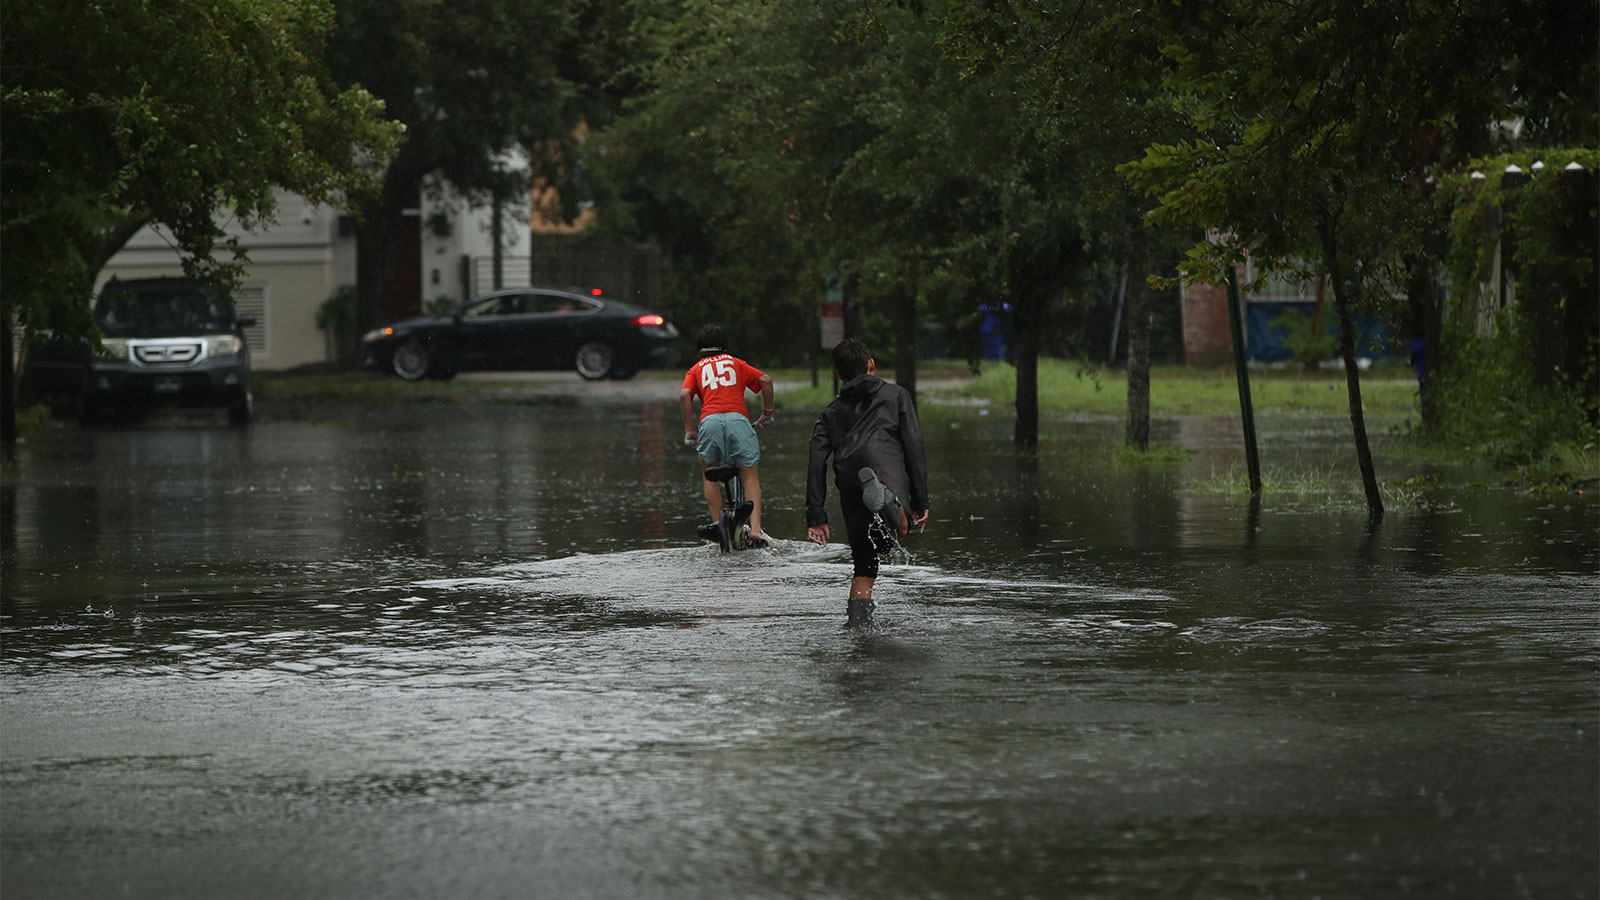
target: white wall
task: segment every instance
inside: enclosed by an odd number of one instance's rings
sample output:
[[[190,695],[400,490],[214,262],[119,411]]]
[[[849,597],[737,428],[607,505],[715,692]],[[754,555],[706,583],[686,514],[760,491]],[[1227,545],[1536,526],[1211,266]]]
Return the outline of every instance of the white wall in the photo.
[[[336,267],[337,211],[327,207],[312,206],[296,195],[279,192],[277,222],[257,233],[246,232],[235,220],[218,221],[228,235],[237,237],[251,260],[235,300],[241,315],[255,315],[258,324],[246,330],[254,367],[261,370],[285,369],[304,364],[325,362],[327,351],[323,334],[316,326],[317,308],[343,284]],[[159,229],[142,228],[100,273],[96,290],[113,277],[121,279],[183,275],[181,263],[168,238]],[[350,253],[350,283],[354,283],[353,248]]]
[[[258,232],[246,232],[232,217],[218,222],[228,236],[237,237],[250,259],[236,301],[242,315],[255,315],[259,324],[247,330],[254,366],[264,372],[329,361],[327,340],[315,323],[319,306],[343,287],[357,284],[356,245],[353,236],[339,236],[340,211],[310,204],[297,195],[280,191],[275,193],[279,206],[275,221]],[[462,256],[491,257],[493,250],[489,208],[471,206],[449,189],[436,192],[424,191],[421,212],[423,222],[420,258],[423,308],[442,295],[458,302],[462,299],[460,268]],[[96,290],[112,277],[129,278],[182,275],[182,265],[168,238],[155,228],[141,229],[101,272]],[[524,207],[502,232],[504,257],[527,257],[529,250],[528,208]],[[448,235],[436,235],[428,222],[435,213],[442,213],[449,223]]]
[[[447,186],[435,182],[424,189],[422,203],[421,279],[423,308],[443,295],[456,302],[471,298],[462,297],[461,266],[463,257],[489,258],[493,256],[492,210],[488,205],[474,206]],[[531,251],[530,223],[531,201],[525,199],[520,209],[512,210],[502,230],[501,251],[503,258],[526,258]],[[509,167],[527,165],[526,156],[508,153],[502,160],[502,165]],[[432,225],[436,215],[443,215],[448,225],[448,234],[437,235]],[[520,281],[508,270],[507,287],[526,283],[525,262]]]

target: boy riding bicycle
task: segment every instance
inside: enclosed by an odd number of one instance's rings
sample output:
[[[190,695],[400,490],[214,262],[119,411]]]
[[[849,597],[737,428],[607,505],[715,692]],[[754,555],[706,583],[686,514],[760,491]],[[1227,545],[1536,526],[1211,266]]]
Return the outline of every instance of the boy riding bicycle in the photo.
[[[736,465],[746,499],[754,503],[749,520],[750,538],[747,546],[760,547],[767,543],[761,524],[761,496],[758,472],[760,446],[746,408],[745,391],[756,392],[762,395],[763,410],[756,422],[761,428],[771,423],[774,411],[774,384],[769,376],[726,351],[726,333],[720,326],[708,325],[700,329],[697,344],[701,358],[687,370],[680,392],[680,405],[685,431],[685,443],[694,447],[700,457],[704,494],[713,524],[719,519],[723,505],[719,486],[703,478],[706,468],[717,465]],[[694,419],[693,402],[698,397],[701,403],[699,420]],[[696,531],[706,538],[705,525]]]

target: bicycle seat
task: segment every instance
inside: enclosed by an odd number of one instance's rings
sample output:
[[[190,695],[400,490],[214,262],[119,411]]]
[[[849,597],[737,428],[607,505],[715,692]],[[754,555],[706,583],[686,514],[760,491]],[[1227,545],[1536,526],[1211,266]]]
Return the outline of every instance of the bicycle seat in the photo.
[[[718,483],[732,479],[737,477],[739,470],[737,466],[731,465],[720,465],[709,467],[705,471],[705,477],[708,482]]]

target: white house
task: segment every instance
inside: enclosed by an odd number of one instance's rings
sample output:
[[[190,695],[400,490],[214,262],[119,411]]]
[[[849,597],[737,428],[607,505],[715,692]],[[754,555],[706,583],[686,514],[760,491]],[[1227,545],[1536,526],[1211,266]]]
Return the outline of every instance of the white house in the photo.
[[[218,225],[246,251],[250,262],[234,299],[240,315],[253,316],[257,323],[245,331],[257,370],[280,370],[332,360],[332,349],[327,337],[316,325],[319,307],[341,289],[356,285],[356,245],[352,219],[332,207],[310,204],[296,194],[277,192],[278,210],[274,224],[256,232],[245,231],[231,215],[219,214]],[[422,310],[445,299],[456,302],[488,285],[469,276],[494,254],[490,211],[473,207],[446,191],[422,191],[416,208],[406,212],[417,220],[415,248],[401,256],[418,269],[400,278],[403,283],[420,286],[413,307]],[[180,258],[165,235],[157,228],[145,227],[110,259],[100,274],[95,290],[114,277],[123,279],[183,274]],[[505,284],[526,284],[529,235],[528,211],[525,207],[518,218],[508,221],[502,230],[502,256],[521,265],[510,265]]]

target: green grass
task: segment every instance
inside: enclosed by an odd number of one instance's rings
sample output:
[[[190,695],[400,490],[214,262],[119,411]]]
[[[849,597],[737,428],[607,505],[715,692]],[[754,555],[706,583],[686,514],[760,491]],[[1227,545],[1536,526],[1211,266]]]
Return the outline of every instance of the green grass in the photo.
[[[1044,359],[1039,363],[1039,395],[1041,411],[1124,416],[1126,410],[1126,371],[1081,366],[1071,361]],[[1151,413],[1156,415],[1235,414],[1239,411],[1238,385],[1232,369],[1200,369],[1164,365],[1151,371]],[[1336,415],[1349,413],[1343,371],[1331,371],[1308,375],[1296,370],[1250,371],[1252,409]],[[1400,416],[1417,413],[1416,381],[1400,373],[1407,370],[1379,370],[1362,373],[1363,409],[1370,415]],[[986,363],[982,374],[966,383],[959,391],[963,396],[985,398],[998,405],[1009,405],[1015,402],[1015,369],[1007,363]]]
[[[826,407],[832,400],[834,395],[830,380],[824,380],[820,386],[814,388],[809,385],[809,381],[803,382],[801,387],[785,387],[775,391],[775,403],[780,415],[786,410],[800,412],[816,413]]]
[[[1600,444],[1591,442],[1586,444],[1559,443],[1544,457],[1517,468],[1512,479],[1514,484],[1538,493],[1563,493],[1570,490],[1600,491]]]
[[[1358,474],[1331,466],[1308,466],[1297,461],[1288,465],[1263,467],[1261,473],[1262,497],[1277,501],[1285,500],[1311,502],[1322,508],[1364,508],[1366,504],[1364,489]],[[1187,483],[1186,489],[1193,493],[1248,498],[1250,492],[1247,468],[1241,464],[1234,464],[1222,472],[1214,471],[1209,475]],[[1386,509],[1420,505],[1429,484],[1425,478],[1419,477],[1402,481],[1380,482],[1379,489]]]
[[[1196,453],[1192,450],[1174,445],[1151,441],[1145,450],[1141,451],[1127,444],[1120,444],[1114,452],[1113,461],[1117,466],[1125,468],[1153,468],[1180,464],[1189,461]]]

